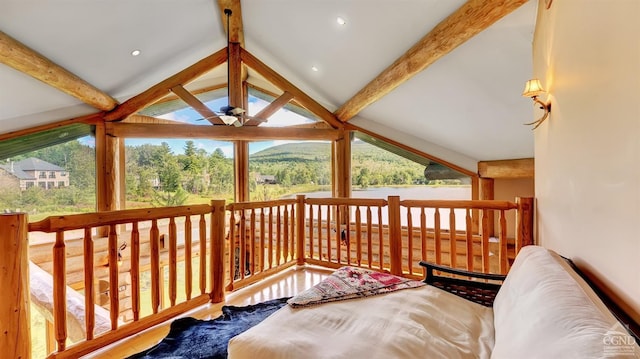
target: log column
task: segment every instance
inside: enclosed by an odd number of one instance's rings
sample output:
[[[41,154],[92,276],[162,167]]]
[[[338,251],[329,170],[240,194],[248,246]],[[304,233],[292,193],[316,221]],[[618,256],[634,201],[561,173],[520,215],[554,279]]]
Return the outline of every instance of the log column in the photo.
[[[479,194],[480,200],[494,200],[494,179],[490,178],[479,178],[479,188],[480,186]],[[487,224],[487,228],[482,229],[483,233],[489,233],[490,237],[495,235],[495,220],[494,211],[490,210],[486,212],[488,216],[488,221],[483,222]]]
[[[0,340],[0,347],[2,351],[1,357],[24,359],[31,358],[30,315],[29,267],[28,260],[28,220],[26,214],[9,214],[0,216],[0,289]]]
[[[346,131],[342,130],[342,137],[333,142],[332,154],[333,162],[333,177],[334,181],[333,186],[334,197],[347,198],[351,196],[351,131]]]

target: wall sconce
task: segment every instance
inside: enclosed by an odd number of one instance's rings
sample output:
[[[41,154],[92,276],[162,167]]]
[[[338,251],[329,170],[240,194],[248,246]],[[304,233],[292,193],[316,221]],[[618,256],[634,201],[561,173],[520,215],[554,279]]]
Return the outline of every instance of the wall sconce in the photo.
[[[524,92],[523,90],[522,96],[527,97],[531,97],[534,103],[539,105],[540,109],[544,109],[544,115],[536,121],[529,123],[524,124],[526,125],[534,125],[533,129],[535,130],[543,122],[547,119],[549,115],[551,110],[551,106],[550,102],[545,103],[538,99],[538,96],[546,92],[542,87],[538,79],[531,79],[526,82]]]

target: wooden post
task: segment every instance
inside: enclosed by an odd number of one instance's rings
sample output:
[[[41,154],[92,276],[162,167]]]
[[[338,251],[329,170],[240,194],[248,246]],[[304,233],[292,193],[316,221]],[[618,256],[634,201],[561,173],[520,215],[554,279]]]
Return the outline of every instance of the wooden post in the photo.
[[[388,196],[389,234],[390,262],[390,268],[391,274],[398,275],[402,275],[402,241],[400,203],[400,196]]]
[[[334,197],[347,198],[351,196],[351,131],[340,131],[344,133],[339,139],[334,142],[332,154],[334,159],[333,163],[334,167]]]
[[[517,228],[516,237],[516,255],[523,246],[532,245],[534,244],[533,235],[533,213],[534,199],[529,197],[517,197],[516,202],[518,206],[516,217],[516,224]]]
[[[296,241],[297,245],[296,254],[297,265],[304,265],[305,261],[305,255],[304,251],[305,245],[305,195],[297,195],[296,214]]]
[[[0,285],[2,289],[0,297],[0,339],[1,357],[25,359],[31,358],[30,317],[30,298],[28,252],[28,219],[26,213],[12,214],[0,215]]]
[[[216,303],[224,301],[224,273],[225,251],[225,200],[212,200],[211,203],[212,208],[211,217],[210,242],[211,240],[211,263],[210,267],[211,273],[211,286],[212,290],[210,294],[211,302]]]
[[[480,178],[479,181],[480,189],[479,194],[480,200],[494,200],[494,180],[491,178]],[[483,226],[486,222],[487,228],[482,228],[482,233],[487,233],[491,236],[495,236],[495,216],[493,210],[485,211],[488,216],[488,221],[482,221]]]

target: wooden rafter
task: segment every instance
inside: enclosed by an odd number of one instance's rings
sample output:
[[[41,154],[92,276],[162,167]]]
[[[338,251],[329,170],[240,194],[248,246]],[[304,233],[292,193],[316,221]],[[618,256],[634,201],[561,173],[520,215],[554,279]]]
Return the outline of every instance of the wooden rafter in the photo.
[[[0,31],[0,62],[28,75],[72,96],[87,104],[96,108],[102,111],[108,111],[113,109],[118,103],[115,99],[92,85],[33,50],[6,34]]]
[[[254,116],[255,117],[262,120],[266,120],[282,108],[293,99],[293,95],[285,91],[282,95],[277,98]],[[244,124],[248,126],[255,125],[259,125],[261,122],[257,120],[251,119]]]
[[[242,60],[245,64],[259,73],[269,82],[284,91],[291,93],[302,106],[316,115],[321,119],[335,128],[342,128],[343,124],[338,120],[334,114],[329,111],[316,101],[301,90],[296,87],[283,77],[263,63],[260,60],[244,49],[241,49],[241,56]]]
[[[210,70],[224,63],[227,58],[227,52],[226,47],[199,61],[193,65],[164,80],[139,94],[126,101],[105,115],[105,121],[116,121],[121,120],[165,96],[173,86],[186,84]]]
[[[221,89],[226,88],[226,83],[222,82],[222,83],[209,86],[197,89],[198,90],[188,90],[193,96],[200,94],[210,92]],[[163,97],[159,100],[153,102],[153,105],[164,103],[180,99],[177,95],[173,94],[174,95],[168,95]]]
[[[171,91],[179,97],[213,125],[220,124],[224,124],[224,122],[220,119],[216,113],[209,108],[196,97],[188,91],[181,85],[177,85],[173,87],[172,86]]]
[[[300,140],[335,140],[341,137],[340,131],[332,129],[313,129],[303,128],[269,127],[247,126],[240,127],[226,126],[207,126],[182,124],[178,125],[166,124],[161,125],[119,122],[106,123],[106,134],[117,137],[148,138],[198,138],[222,140],[242,141],[287,140],[295,139]]]
[[[338,119],[344,122],[349,120],[355,116],[363,109],[384,96],[409,79],[457,47],[528,1],[529,0],[469,0],[456,11],[444,20],[399,58],[338,109],[335,113]]]

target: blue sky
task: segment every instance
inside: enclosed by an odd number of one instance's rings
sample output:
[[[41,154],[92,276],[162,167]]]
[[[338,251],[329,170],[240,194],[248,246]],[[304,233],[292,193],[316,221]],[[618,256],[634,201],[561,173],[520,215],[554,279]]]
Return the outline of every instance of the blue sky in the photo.
[[[280,127],[286,125],[292,125],[313,122],[310,120],[286,109],[282,109],[271,117],[268,122],[261,125],[267,127]],[[156,117],[197,125],[210,125],[207,121],[201,120],[202,116],[195,111],[190,106],[183,109]],[[163,142],[168,143],[171,149],[174,154],[183,154],[186,143],[189,139],[125,139],[125,145],[130,146],[138,146],[144,144],[148,144],[159,145]],[[231,142],[201,139],[192,139],[197,148],[203,149],[208,153],[213,153],[218,147],[222,150],[227,158],[233,158],[233,143]],[[273,146],[286,143],[299,142],[297,141],[272,141],[250,142],[248,151],[252,154]],[[257,113],[269,103],[266,102],[250,95],[248,112],[251,116]],[[223,106],[227,106],[227,98],[223,97],[206,103],[209,108],[216,110]],[[95,142],[93,137],[85,137],[78,140],[83,144],[94,146]]]

